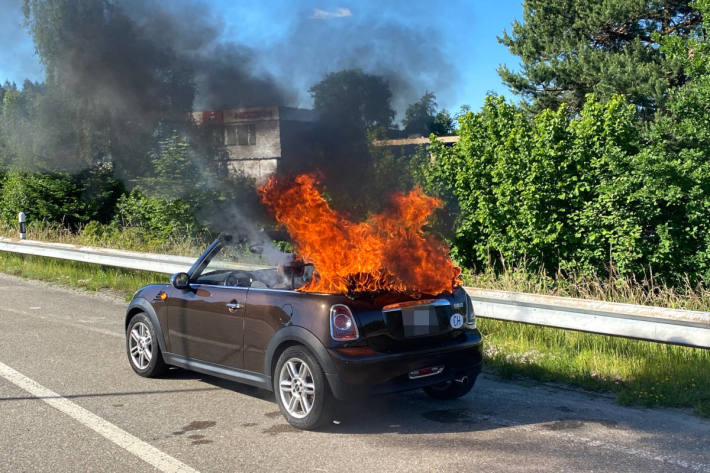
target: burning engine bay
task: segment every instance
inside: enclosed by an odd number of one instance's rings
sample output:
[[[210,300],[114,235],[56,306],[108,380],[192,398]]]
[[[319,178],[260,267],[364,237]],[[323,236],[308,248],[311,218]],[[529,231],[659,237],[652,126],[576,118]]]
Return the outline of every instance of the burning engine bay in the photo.
[[[319,189],[316,177],[310,174],[303,174],[293,177],[273,176],[258,189],[261,200],[280,226],[284,227],[293,240],[295,254],[290,262],[282,265],[276,270],[280,286],[301,291],[353,295],[392,293],[414,297],[452,292],[463,283],[460,277],[461,270],[451,262],[448,246],[423,230],[433,211],[442,205],[440,200],[426,195],[418,187],[407,194],[397,193],[392,195],[390,205],[385,211],[370,216],[366,221],[355,223],[331,208]],[[255,280],[269,287],[276,287],[255,275]]]

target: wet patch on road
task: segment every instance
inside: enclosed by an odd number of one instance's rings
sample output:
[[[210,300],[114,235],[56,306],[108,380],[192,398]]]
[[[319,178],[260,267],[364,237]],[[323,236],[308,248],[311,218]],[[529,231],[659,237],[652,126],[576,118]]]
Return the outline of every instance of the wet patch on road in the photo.
[[[174,435],[182,435],[190,431],[201,430],[206,429],[212,427],[216,425],[216,421],[194,421],[189,424],[183,427],[182,426],[182,430],[171,433]]]
[[[562,412],[566,412],[568,413],[573,412],[573,409],[570,408],[566,406],[556,406],[555,409]]]
[[[298,429],[294,427],[289,424],[277,424],[263,430],[262,433],[267,434],[274,436],[279,434],[288,433],[302,433],[303,431]]]
[[[619,428],[617,421],[598,419],[563,419],[549,424],[545,424],[544,428],[548,430],[555,431],[578,429],[590,423],[601,425],[608,428],[617,429]]]
[[[193,445],[199,445],[213,443],[213,441],[211,440],[206,439],[204,435],[202,435],[194,434],[187,437],[192,440],[194,440],[190,443]]]
[[[200,445],[213,443],[213,441],[212,440],[208,440],[204,439],[206,440],[196,440],[190,443],[193,445]]]
[[[459,409],[452,409],[428,411],[421,414],[425,419],[435,422],[446,424],[469,423],[467,424],[479,423],[483,421],[479,416],[489,416],[494,414],[488,411],[480,411],[464,408]]]

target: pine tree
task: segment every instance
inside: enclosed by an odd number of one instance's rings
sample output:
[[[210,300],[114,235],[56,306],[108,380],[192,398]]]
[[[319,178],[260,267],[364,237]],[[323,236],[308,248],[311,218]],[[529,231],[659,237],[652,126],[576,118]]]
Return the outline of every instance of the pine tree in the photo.
[[[646,116],[651,116],[655,110],[662,106],[669,90],[685,83],[687,79],[679,62],[666,56],[659,47],[661,37],[686,36],[698,30],[703,19],[690,0],[525,0],[523,22],[513,22],[511,34],[505,32],[498,40],[522,60],[519,72],[501,65],[499,73],[504,82],[516,93],[520,94],[533,109],[554,108],[565,102],[578,112],[584,103],[586,94],[593,92],[600,100],[606,100],[614,94],[623,94]]]

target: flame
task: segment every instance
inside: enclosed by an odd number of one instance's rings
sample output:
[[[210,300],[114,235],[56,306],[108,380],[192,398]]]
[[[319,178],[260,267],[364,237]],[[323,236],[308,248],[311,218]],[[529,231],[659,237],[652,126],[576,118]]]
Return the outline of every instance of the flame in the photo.
[[[280,225],[284,226],[293,240],[296,254],[306,262],[315,264],[315,275],[311,281],[299,289],[306,292],[347,293],[386,291],[414,294],[437,294],[451,291],[462,284],[460,276],[461,270],[451,262],[447,245],[421,230],[434,210],[442,206],[441,200],[425,195],[419,187],[407,194],[397,193],[393,195],[390,209],[371,216],[367,221],[355,223],[333,210],[318,190],[316,177],[307,173],[293,177],[272,177],[257,189],[261,200]]]

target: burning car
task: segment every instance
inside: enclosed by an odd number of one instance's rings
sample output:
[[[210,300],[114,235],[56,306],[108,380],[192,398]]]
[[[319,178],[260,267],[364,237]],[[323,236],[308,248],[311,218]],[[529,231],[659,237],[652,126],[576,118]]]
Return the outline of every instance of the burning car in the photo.
[[[416,188],[408,194],[394,194],[390,208],[356,224],[333,210],[319,191],[314,176],[302,175],[288,179],[271,178],[259,191],[262,201],[294,240],[295,256],[277,267],[250,267],[239,263],[239,248],[229,236],[220,237],[209,246],[187,273],[173,274],[170,285],[149,285],[136,292],[125,318],[127,352],[131,366],[138,375],[149,377],[162,374],[172,365],[272,390],[286,421],[299,428],[313,429],[331,417],[334,399],[423,388],[434,399],[456,399],[470,391],[481,369],[482,339],[476,325],[471,301],[461,285],[460,270],[450,261],[448,247],[423,230],[433,209],[442,204]]]
[[[422,388],[435,399],[450,399],[462,396],[471,389],[481,368],[481,334],[476,328],[471,302],[464,290],[459,287],[451,293],[416,299],[386,292],[355,297],[346,295],[296,291],[313,278],[313,266],[298,262],[278,268],[247,269],[230,261],[231,238],[224,236],[214,241],[187,272],[173,275],[170,284],[149,285],[139,290],[130,302],[125,319],[127,352],[131,367],[140,376],[152,377],[164,374],[171,365],[259,387],[274,392],[280,409],[287,421],[298,428],[313,429],[330,418],[333,399]]]

